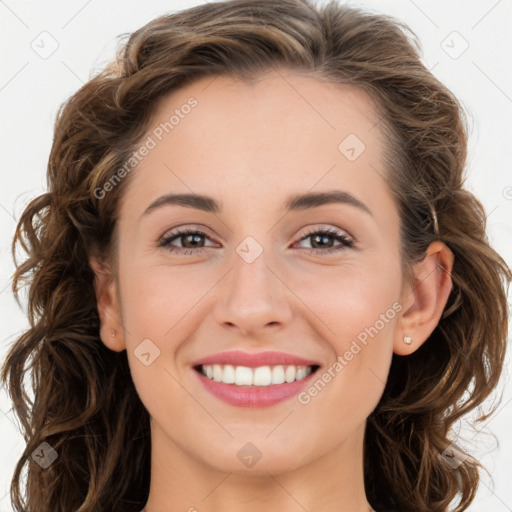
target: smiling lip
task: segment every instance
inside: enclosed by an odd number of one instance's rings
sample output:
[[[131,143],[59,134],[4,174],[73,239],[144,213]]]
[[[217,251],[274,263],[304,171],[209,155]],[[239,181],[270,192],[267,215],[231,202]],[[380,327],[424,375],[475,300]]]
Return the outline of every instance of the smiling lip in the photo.
[[[206,390],[219,399],[228,404],[239,407],[259,408],[271,406],[297,395],[305,386],[309,385],[316,371],[320,366],[318,362],[282,352],[270,351],[250,354],[242,351],[228,351],[203,358],[194,362],[192,366],[195,373]],[[201,366],[214,364],[240,366],[252,368],[264,366],[290,365],[299,366],[314,366],[313,371],[302,380],[287,383],[264,386],[240,386],[214,381],[201,373]]]
[[[316,372],[315,370],[302,380],[275,385],[263,386],[239,386],[213,381],[199,372],[195,371],[195,373],[206,390],[224,402],[231,405],[239,407],[257,408],[268,407],[276,404],[297,395],[305,386],[310,384],[312,379]]]
[[[243,366],[253,368],[264,366],[289,365],[299,366],[300,365],[309,366],[320,365],[315,361],[309,360],[293,355],[282,352],[269,351],[257,353],[249,353],[238,350],[219,353],[203,358],[194,362],[192,366],[216,364],[229,364],[235,366]]]

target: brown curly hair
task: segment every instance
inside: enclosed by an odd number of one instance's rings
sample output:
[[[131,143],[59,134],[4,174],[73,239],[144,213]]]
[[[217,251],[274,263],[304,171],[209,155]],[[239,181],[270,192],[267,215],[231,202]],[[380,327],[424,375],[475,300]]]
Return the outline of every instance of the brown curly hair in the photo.
[[[211,3],[157,18],[130,35],[120,46],[115,60],[64,103],[57,115],[54,138],[48,165],[48,191],[30,202],[20,218],[12,244],[16,268],[12,289],[19,303],[19,290],[28,283],[28,328],[11,346],[1,373],[22,426],[26,447],[15,469],[11,486],[11,499],[16,510],[50,512],[139,511],[147,501],[150,479],[150,420],[132,382],[126,352],[112,352],[101,342],[90,258],[94,251],[107,259],[115,256],[115,229],[119,203],[129,175],[100,200],[96,192],[128,161],[145,131],[160,98],[200,77],[227,74],[248,81],[277,66],[363,88],[380,108],[382,130],[387,138],[390,171],[386,177],[400,211],[404,275],[408,276],[413,263],[422,260],[431,241],[442,240],[454,253],[453,287],[442,318],[428,341],[408,357],[393,355],[388,381],[379,403],[368,419],[365,436],[364,473],[367,497],[374,508],[399,508],[409,511],[444,511],[458,497],[455,512],[466,511],[476,495],[481,465],[476,461],[451,467],[440,455],[450,443],[449,432],[453,423],[483,402],[498,384],[504,361],[508,323],[506,294],[512,274],[503,259],[489,245],[485,230],[486,218],[482,204],[464,187],[467,131],[463,109],[455,97],[421,63],[417,39],[405,25],[389,17],[343,6],[333,1],[319,8],[310,0],[233,0]],[[30,458],[32,453],[45,441],[59,454],[58,459],[44,470]],[[26,393],[23,379],[30,371],[33,399]],[[21,474],[27,462],[26,499],[22,497]],[[28,256],[19,264],[15,256],[18,244]]]

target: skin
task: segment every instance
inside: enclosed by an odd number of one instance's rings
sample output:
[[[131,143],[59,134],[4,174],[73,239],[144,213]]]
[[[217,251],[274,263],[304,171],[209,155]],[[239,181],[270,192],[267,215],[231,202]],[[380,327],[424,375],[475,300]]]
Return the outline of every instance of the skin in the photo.
[[[399,218],[397,208],[382,177],[384,173],[384,146],[373,104],[363,91],[295,73],[272,72],[250,85],[226,76],[202,79],[163,98],[147,135],[193,95],[199,103],[142,161],[132,173],[121,204],[118,225],[117,269],[92,257],[103,342],[113,351],[127,350],[134,384],[151,417],[152,473],[146,512],[182,511],[219,512],[278,510],[285,512],[368,512],[363,478],[363,443],[366,420],[380,399],[386,383],[393,353],[406,356],[419,348],[437,325],[451,289],[452,252],[441,242],[432,243],[424,260],[414,267],[415,283],[404,282],[400,266]],[[203,389],[191,365],[198,358],[236,348],[247,352],[282,351],[319,361],[324,373],[367,326],[371,326],[396,303],[402,307],[323,389],[305,405],[295,397],[262,410],[227,405]],[[284,204],[291,195],[332,190],[345,190],[367,205],[372,215],[350,204],[328,204],[306,210],[285,213]],[[177,205],[165,205],[143,216],[145,209],[158,197],[170,193],[208,194],[222,204],[222,210],[215,214]],[[300,239],[312,228],[335,228],[354,241],[354,246],[328,253],[329,248],[343,247],[334,236],[319,246],[314,237]],[[157,244],[175,228],[201,229],[206,235],[193,245],[187,236],[172,240],[174,248],[190,247],[181,255]],[[348,134],[355,134],[367,147],[355,161],[349,161],[337,148]],[[148,338],[160,349],[160,355],[147,367],[133,354],[139,343]],[[240,257],[235,248],[250,235],[264,251],[250,264]],[[250,468],[241,463],[236,453],[249,442],[256,446],[262,458]],[[413,339],[411,346],[403,342],[404,333]]]

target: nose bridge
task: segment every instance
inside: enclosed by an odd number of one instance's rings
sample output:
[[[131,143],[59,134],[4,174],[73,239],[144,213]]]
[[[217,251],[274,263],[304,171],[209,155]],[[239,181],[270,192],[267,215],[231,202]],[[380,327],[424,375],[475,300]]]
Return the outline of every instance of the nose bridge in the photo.
[[[262,245],[252,237],[247,237],[236,248],[232,260],[232,269],[216,306],[216,315],[218,323],[237,326],[244,331],[255,331],[268,325],[283,324],[288,321],[291,315],[289,302],[287,296],[287,288],[276,275],[277,271],[273,267],[276,260],[270,253],[268,248],[264,250]]]

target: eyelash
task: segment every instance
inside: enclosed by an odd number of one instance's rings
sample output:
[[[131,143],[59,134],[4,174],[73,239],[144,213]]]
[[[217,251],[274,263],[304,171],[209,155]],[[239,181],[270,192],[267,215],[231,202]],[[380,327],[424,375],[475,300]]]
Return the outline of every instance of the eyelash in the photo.
[[[354,241],[342,232],[332,228],[320,228],[318,229],[314,229],[303,236],[296,242],[301,242],[310,237],[316,235],[326,235],[334,238],[341,242],[341,247],[324,249],[310,248],[304,248],[311,253],[324,255],[326,254],[336,253],[345,249],[354,247]],[[191,251],[197,253],[203,252],[206,248],[202,247],[198,248],[182,248],[170,246],[170,243],[176,239],[190,235],[196,235],[208,237],[204,232],[189,228],[170,233],[169,235],[162,238],[159,243],[159,247],[163,247],[170,252],[177,254],[183,254]]]

